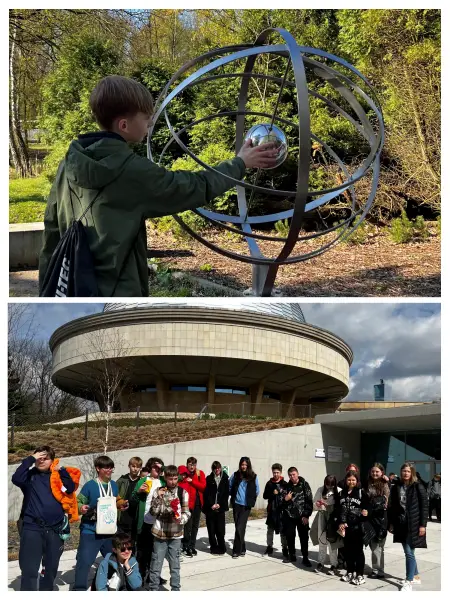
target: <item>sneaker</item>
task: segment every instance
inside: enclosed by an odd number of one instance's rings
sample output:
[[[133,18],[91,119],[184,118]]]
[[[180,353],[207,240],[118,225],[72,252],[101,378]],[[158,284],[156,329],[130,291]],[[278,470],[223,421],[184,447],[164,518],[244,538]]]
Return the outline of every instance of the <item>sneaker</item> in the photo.
[[[309,557],[303,557],[302,562],[302,564],[306,566],[307,567],[311,567],[312,565],[308,558]]]
[[[233,559],[236,559],[240,556],[236,553],[233,553],[232,556]]]
[[[411,592],[412,590],[412,583],[409,581],[405,581],[402,586],[400,590],[402,592]]]
[[[264,555],[268,555],[269,556],[273,555],[273,547],[271,546],[267,546],[266,551],[265,549]]]
[[[194,547],[193,549],[192,547],[191,552],[193,556],[197,556],[197,551]]]
[[[243,557],[246,555],[246,551],[244,551],[240,553],[240,556]]]
[[[416,575],[412,581],[410,583],[413,585],[420,585],[422,584],[420,575]],[[402,584],[406,583],[407,581],[405,578],[403,581],[402,579]]]
[[[323,565],[320,563],[319,562],[314,570],[315,572],[319,573],[323,572]]]
[[[192,558],[194,556],[192,550],[188,549],[187,549],[185,553],[185,556],[189,558]]]
[[[366,581],[365,580],[364,576],[360,575],[358,575],[352,579],[351,583],[358,586],[361,585],[365,584]]]
[[[340,580],[344,582],[350,583],[352,581],[353,577],[353,573],[347,573],[341,577]]]
[[[289,556],[283,556],[283,558],[282,562],[285,563],[289,563],[290,561],[290,560]]]
[[[339,573],[337,567],[331,566],[329,570],[328,570],[326,574],[332,576],[339,576]]]

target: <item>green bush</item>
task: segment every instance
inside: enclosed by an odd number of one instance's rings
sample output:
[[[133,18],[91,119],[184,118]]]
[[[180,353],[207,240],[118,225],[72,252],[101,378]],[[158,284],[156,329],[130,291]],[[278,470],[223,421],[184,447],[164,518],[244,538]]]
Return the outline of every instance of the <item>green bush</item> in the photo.
[[[153,226],[158,232],[163,234],[169,232],[171,232],[178,241],[185,241],[191,238],[189,234],[184,230],[172,216],[163,216],[165,217],[156,218],[151,220]],[[209,225],[207,221],[200,216],[190,211],[186,211],[179,215],[185,223],[195,231],[203,232],[208,229]]]
[[[208,263],[207,263],[200,266],[200,270],[204,272],[211,272],[213,269],[212,265],[211,265]]]
[[[427,239],[430,235],[430,233],[424,218],[420,216],[413,220],[408,219],[406,212],[402,210],[401,216],[392,221],[390,229],[390,236],[395,243],[408,243],[414,239],[419,240]]]
[[[374,233],[376,229],[373,225],[366,221],[363,221],[347,238],[345,234],[343,238],[341,238],[342,242],[347,244],[354,245],[360,245],[365,244],[368,240],[369,235]],[[344,229],[346,229],[344,225],[337,229],[335,233],[340,233]],[[345,220],[341,220],[341,221],[333,223],[333,226],[343,222]]]
[[[289,232],[290,226],[288,219],[284,219],[286,220],[281,220],[276,222],[274,226],[275,226],[275,229],[280,237],[287,237]]]

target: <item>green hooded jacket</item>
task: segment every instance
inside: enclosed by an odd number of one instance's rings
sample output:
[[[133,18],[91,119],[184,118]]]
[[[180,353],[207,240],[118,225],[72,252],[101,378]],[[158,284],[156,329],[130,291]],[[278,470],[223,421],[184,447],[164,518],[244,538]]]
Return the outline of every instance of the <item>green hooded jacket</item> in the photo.
[[[83,220],[92,254],[99,293],[100,297],[139,297],[148,296],[147,241],[145,219],[174,214],[204,205],[233,187],[233,183],[216,173],[207,171],[192,172],[186,171],[169,171],[134,153],[123,138],[117,134],[109,132],[96,132],[82,135],[71,143],[65,158],[60,165],[48,199],[44,220],[44,241],[39,263],[39,286],[41,290],[50,259],[60,239],[74,219],[78,219],[98,192],[97,199]],[[242,179],[245,172],[245,164],[241,158],[237,157],[216,166],[217,170],[236,179]],[[68,181],[74,193],[70,199]]]

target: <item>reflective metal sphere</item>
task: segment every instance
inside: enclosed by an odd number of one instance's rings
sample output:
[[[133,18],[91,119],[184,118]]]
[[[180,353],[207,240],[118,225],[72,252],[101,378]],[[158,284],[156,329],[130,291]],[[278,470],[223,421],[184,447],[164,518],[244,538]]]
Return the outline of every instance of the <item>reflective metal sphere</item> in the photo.
[[[244,142],[251,138],[253,148],[254,147],[270,142],[274,143],[278,150],[277,158],[274,167],[269,167],[266,169],[272,169],[281,165],[287,157],[288,147],[286,136],[282,130],[274,125],[270,125],[270,123],[256,124],[245,134]]]

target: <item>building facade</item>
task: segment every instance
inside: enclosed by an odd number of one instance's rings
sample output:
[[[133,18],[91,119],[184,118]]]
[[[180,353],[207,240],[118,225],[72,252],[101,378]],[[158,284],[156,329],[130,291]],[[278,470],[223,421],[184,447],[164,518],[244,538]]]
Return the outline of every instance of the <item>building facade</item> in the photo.
[[[138,405],[141,411],[170,411],[197,412],[207,405],[209,412],[219,412],[299,417],[310,415],[312,406],[329,413],[348,392],[349,370],[353,356],[351,348],[340,338],[330,332],[306,323],[300,304],[229,301],[227,307],[221,302],[194,300],[189,301],[163,302],[147,302],[139,304],[106,304],[102,313],[74,320],[56,330],[49,341],[53,356],[53,381],[59,388],[79,396],[98,401],[101,407],[105,390],[99,383],[106,370],[123,372],[123,384],[114,409],[123,411],[134,410]]]

